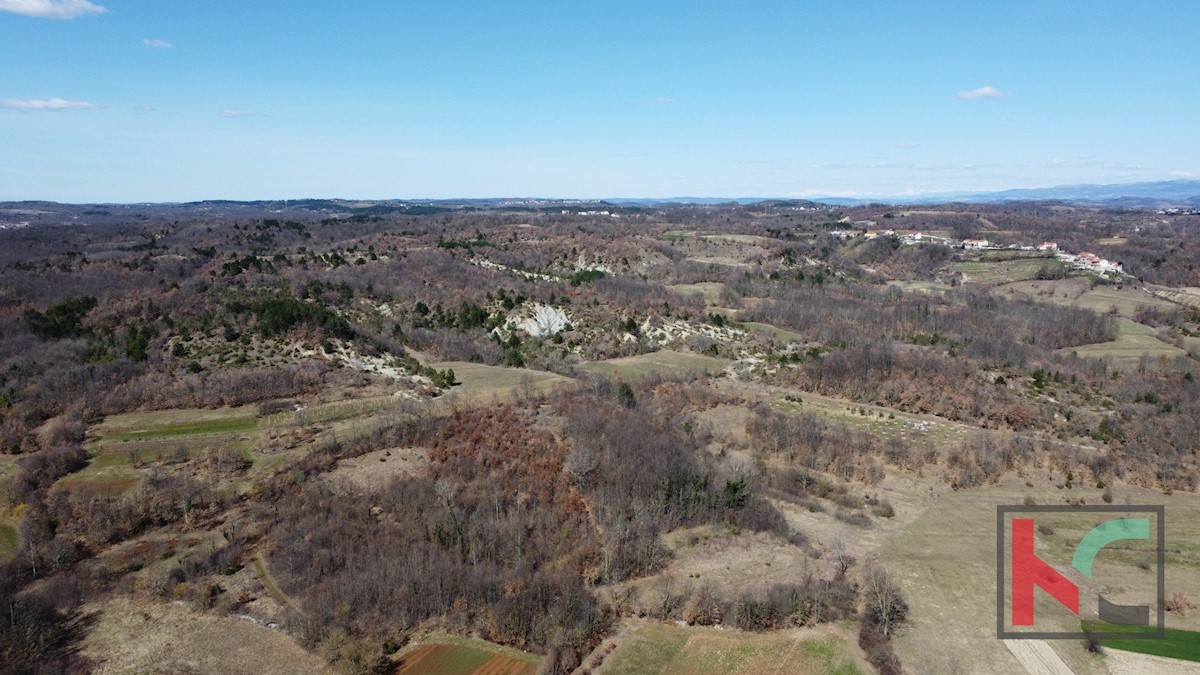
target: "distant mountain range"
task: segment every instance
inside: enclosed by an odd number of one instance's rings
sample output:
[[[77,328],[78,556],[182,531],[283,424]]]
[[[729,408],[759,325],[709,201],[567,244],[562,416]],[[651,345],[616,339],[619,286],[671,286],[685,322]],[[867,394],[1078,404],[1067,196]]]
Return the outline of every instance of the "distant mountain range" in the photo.
[[[632,206],[647,206],[671,204],[712,205],[735,202],[743,204],[765,202],[816,202],[825,204],[848,206],[876,203],[889,204],[936,204],[952,202],[967,203],[999,203],[1023,201],[1057,201],[1063,203],[1123,207],[1200,206],[1200,180],[1174,180],[1125,184],[1082,184],[1041,188],[994,191],[929,193],[916,195],[861,197],[828,197],[816,196],[801,200],[756,197],[714,198],[685,197],[653,199],[607,199],[607,203]]]
[[[720,197],[630,198],[589,199],[543,198],[384,199],[379,200],[303,199],[260,201],[208,200],[184,203],[96,204],[60,204],[52,202],[0,202],[0,214],[22,221],[63,222],[63,214],[77,221],[83,218],[93,222],[122,221],[135,211],[160,214],[205,213],[232,217],[277,214],[282,216],[319,213],[334,217],[373,217],[391,214],[416,215],[482,210],[584,211],[611,207],[640,208],[674,205],[715,206],[725,204],[754,204],[764,207],[791,207],[850,206],[870,204],[904,205],[958,203],[984,204],[1029,201],[1050,201],[1068,204],[1129,208],[1200,207],[1200,180],[1165,181],[1102,185],[1090,184],[984,192],[950,192],[900,196],[779,198],[775,197]]]
[[[1027,189],[1014,189],[990,192],[970,192],[934,193],[922,195],[869,198],[826,198],[814,197],[813,200],[831,204],[852,205],[871,203],[928,204],[953,202],[974,203],[999,203],[1021,201],[1057,201],[1066,203],[1126,207],[1200,206],[1200,180],[1175,180],[1124,184],[1110,184],[1106,185],[1086,184]]]

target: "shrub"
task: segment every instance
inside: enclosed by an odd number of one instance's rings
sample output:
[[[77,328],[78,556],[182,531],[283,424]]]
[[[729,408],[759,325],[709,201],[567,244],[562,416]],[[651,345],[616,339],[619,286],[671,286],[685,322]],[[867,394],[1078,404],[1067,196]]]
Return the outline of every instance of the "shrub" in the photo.
[[[886,518],[890,518],[894,517],[895,513],[894,507],[892,506],[888,500],[882,500],[871,509],[875,516]]]
[[[860,511],[848,511],[839,508],[834,515],[838,520],[857,527],[870,527],[871,522],[868,516]]]

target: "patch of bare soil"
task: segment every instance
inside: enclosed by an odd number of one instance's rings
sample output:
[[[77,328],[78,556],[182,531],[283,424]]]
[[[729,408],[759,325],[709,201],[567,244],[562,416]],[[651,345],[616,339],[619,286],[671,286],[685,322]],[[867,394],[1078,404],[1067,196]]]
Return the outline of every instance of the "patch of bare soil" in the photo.
[[[635,611],[651,615],[661,603],[664,592],[676,596],[689,597],[694,589],[702,585],[708,586],[719,596],[730,598],[742,591],[767,587],[776,583],[799,583],[809,574],[818,575],[820,569],[807,552],[773,535],[765,533],[747,533],[735,534],[706,527],[698,527],[671,533],[668,543],[676,554],[670,564],[661,573],[597,590],[601,597],[622,597],[628,594],[630,604]]]
[[[395,478],[414,478],[422,475],[428,470],[428,450],[423,448],[392,448],[372,452],[353,458],[339,461],[337,467],[326,475],[325,480],[349,484],[355,488],[365,491],[376,490]]]

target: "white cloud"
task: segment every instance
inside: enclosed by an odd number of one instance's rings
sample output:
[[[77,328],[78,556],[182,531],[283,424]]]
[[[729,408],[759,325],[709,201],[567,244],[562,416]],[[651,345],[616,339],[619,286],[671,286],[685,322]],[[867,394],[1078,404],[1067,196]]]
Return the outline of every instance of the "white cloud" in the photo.
[[[974,89],[957,93],[954,98],[962,100],[994,99],[1006,97],[1010,94],[1003,92],[989,85]]]
[[[101,14],[109,11],[104,7],[85,0],[0,0],[0,11],[8,12],[27,16],[51,19],[73,19],[80,16]]]
[[[161,49],[173,49],[174,45],[168,41],[158,38],[153,39],[147,38],[143,38],[142,42],[147,47]]]
[[[22,110],[55,111],[60,110],[92,110],[102,108],[99,104],[83,101],[71,101],[59,98],[33,99],[29,100],[11,99],[0,100],[0,107],[11,109]]]
[[[265,117],[264,113],[250,112],[234,109],[225,109],[220,112],[218,116],[225,118],[257,117]]]

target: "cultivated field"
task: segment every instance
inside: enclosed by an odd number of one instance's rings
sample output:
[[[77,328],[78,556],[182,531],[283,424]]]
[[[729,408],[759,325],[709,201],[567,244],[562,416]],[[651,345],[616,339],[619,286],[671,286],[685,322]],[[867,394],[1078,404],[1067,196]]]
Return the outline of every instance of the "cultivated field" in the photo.
[[[534,655],[479,640],[447,636],[438,636],[428,641],[408,648],[395,657],[396,666],[394,674],[436,673],[440,675],[532,675],[536,674],[539,657]]]
[[[1180,288],[1176,289],[1156,286],[1150,286],[1149,289],[1157,296],[1167,299],[1184,306],[1194,308],[1200,309],[1200,288],[1190,287]]]

